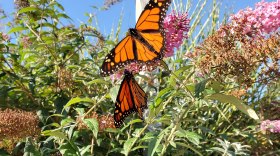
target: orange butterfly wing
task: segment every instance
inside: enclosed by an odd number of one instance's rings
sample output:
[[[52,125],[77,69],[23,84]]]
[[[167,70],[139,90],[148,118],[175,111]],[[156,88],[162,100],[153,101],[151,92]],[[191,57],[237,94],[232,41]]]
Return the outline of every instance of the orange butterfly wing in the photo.
[[[135,107],[137,110],[139,114],[139,115],[143,122],[144,122],[144,118],[142,114],[143,110],[147,108],[147,95],[144,91],[138,84],[134,78],[133,77],[130,81],[130,87],[132,91],[133,99],[134,99]]]
[[[150,0],[148,4],[145,7],[139,18],[134,30],[133,28],[129,30],[131,34],[125,38],[106,56],[104,61],[101,67],[100,72],[102,77],[105,77],[115,73],[117,71],[123,67],[133,62],[144,65],[154,63],[163,58],[165,49],[166,41],[166,37],[165,33],[163,29],[163,23],[166,13],[171,2],[171,0]]]
[[[114,123],[116,128],[119,128],[122,124],[125,118],[132,113],[138,111],[140,116],[144,123],[144,119],[142,113],[142,112],[146,107],[147,109],[147,96],[140,86],[137,83],[132,74],[127,71],[125,73],[125,77],[121,84],[118,94],[115,104],[115,108],[114,117],[115,122]]]
[[[114,49],[112,49],[110,53],[106,56],[104,61],[101,67],[100,72],[101,76],[105,77],[112,74],[117,71],[121,68],[128,64],[129,64],[134,61],[135,57],[133,50],[134,41],[132,37],[132,36],[129,35],[121,41],[118,44]]]
[[[171,0],[149,0],[151,1],[147,4],[138,21],[135,28],[143,38],[148,44],[148,45],[143,42],[139,40],[136,41],[136,44],[138,56],[142,56],[144,57],[139,57],[137,63],[142,64],[146,64],[153,63],[163,58],[165,49],[166,41],[166,35],[163,26],[164,19],[169,6],[171,4]],[[156,57],[153,56],[152,53],[156,54]],[[142,55],[150,55],[150,57],[144,56]],[[142,49],[143,45],[145,46],[144,50]],[[141,43],[142,46],[137,46]],[[154,48],[149,48],[149,47],[153,47]]]

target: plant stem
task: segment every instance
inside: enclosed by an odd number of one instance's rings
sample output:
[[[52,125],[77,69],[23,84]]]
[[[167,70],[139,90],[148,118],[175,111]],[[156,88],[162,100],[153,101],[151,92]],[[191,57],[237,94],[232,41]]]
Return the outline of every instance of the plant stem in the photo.
[[[41,37],[26,23],[28,22],[24,22],[29,29],[40,39],[42,43],[45,43]],[[49,48],[48,47],[46,44],[45,47],[47,49],[54,59],[56,63],[58,63],[56,58]]]

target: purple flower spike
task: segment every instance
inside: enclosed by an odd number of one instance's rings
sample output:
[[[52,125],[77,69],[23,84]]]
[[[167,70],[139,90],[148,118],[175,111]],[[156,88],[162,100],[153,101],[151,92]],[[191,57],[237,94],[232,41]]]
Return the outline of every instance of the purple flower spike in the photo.
[[[165,28],[166,34],[167,43],[166,46],[166,52],[165,57],[169,57],[173,55],[174,53],[174,48],[175,46],[178,50],[179,48],[183,42],[184,37],[186,39],[188,38],[187,34],[189,30],[190,19],[188,19],[188,15],[187,12],[184,13],[180,15],[178,11],[177,16],[174,11],[174,10],[168,15],[167,15],[165,19],[163,25],[164,30]]]

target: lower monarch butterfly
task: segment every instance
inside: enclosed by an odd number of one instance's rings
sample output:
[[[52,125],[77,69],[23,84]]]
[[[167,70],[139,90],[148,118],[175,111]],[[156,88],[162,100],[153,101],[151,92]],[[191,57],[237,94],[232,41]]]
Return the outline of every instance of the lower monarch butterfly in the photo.
[[[131,73],[127,70],[125,70],[124,73],[125,77],[122,82],[116,99],[115,105],[114,118],[115,122],[114,123],[116,128],[119,128],[122,124],[125,118],[134,112],[138,112],[143,122],[144,122],[142,111],[147,108],[147,95],[139,85],[135,79],[132,73]]]
[[[147,5],[146,5],[137,22],[135,28],[129,29],[129,35],[126,37],[115,46],[105,58],[100,70],[101,77],[105,77],[115,73],[117,71],[123,67],[133,62],[142,65],[146,65],[154,63],[162,59],[164,55],[166,43],[166,35],[163,26],[164,19],[169,6],[171,4],[171,0],[150,0]]]

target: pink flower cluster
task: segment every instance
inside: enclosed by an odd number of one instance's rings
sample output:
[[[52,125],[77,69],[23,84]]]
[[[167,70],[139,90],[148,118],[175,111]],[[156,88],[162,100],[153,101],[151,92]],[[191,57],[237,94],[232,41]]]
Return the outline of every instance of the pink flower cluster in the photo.
[[[124,74],[124,70],[127,69],[129,72],[134,71],[133,74],[138,73],[143,70],[140,69],[140,66],[135,63],[131,63],[131,64],[127,66],[123,69],[118,71],[116,74],[113,74],[109,77],[111,77],[112,81],[115,81],[116,77],[118,80],[121,80],[122,75]]]
[[[186,39],[188,38],[187,33],[189,31],[190,27],[189,28],[190,20],[189,18],[188,20],[188,16],[187,12],[184,13],[180,15],[178,11],[177,16],[174,11],[174,9],[170,14],[166,16],[165,20],[164,21],[163,26],[164,30],[165,28],[167,41],[166,48],[166,53],[165,57],[169,57],[173,55],[174,53],[174,47],[176,47],[178,49],[183,42],[184,37]]]
[[[275,1],[270,3],[262,1],[254,5],[256,6],[255,10],[252,9],[254,8],[247,7],[245,11],[244,10],[240,10],[237,14],[233,15],[231,15],[230,20],[232,20],[234,25],[236,25],[240,24],[245,27],[244,32],[246,34],[250,34],[253,36],[251,37],[261,36],[265,33],[268,34],[275,31],[279,28],[280,24],[280,0],[276,0],[278,1],[276,3]]]
[[[28,46],[32,44],[34,42],[30,41],[29,42],[30,38],[29,37],[25,37],[25,35],[22,39],[22,43],[23,43],[25,49],[29,47]]]
[[[260,124],[261,130],[265,131],[268,130],[273,133],[276,133],[280,132],[280,120],[276,120],[272,121],[268,120],[264,120],[266,121],[263,121],[261,125]],[[272,125],[274,128],[273,130],[270,126],[269,128],[268,125]]]
[[[2,34],[3,39],[7,41],[10,41],[11,38],[12,37],[6,34]]]

